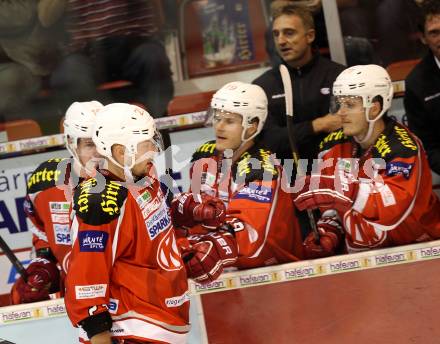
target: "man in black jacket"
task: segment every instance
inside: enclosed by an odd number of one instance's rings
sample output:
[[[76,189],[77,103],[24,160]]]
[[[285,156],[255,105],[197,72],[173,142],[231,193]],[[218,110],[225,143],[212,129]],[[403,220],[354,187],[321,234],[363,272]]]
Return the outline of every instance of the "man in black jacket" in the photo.
[[[329,114],[331,87],[335,79],[345,67],[341,65],[328,60],[313,52],[313,43],[315,39],[315,33],[313,17],[307,9],[291,5],[287,5],[276,10],[273,14],[273,32],[276,50],[290,71],[293,87],[295,136],[301,158],[316,158],[319,143],[326,133],[332,132],[341,126],[340,119],[336,116]],[[286,115],[283,83],[277,66],[268,71],[253,81],[265,90],[269,103],[269,113],[263,133],[263,138],[272,151],[276,152],[278,158],[292,158],[288,142],[288,134],[286,124]]]
[[[410,128],[422,141],[427,153],[430,166],[433,171],[440,175],[440,137],[439,133],[440,123],[440,3],[438,1],[426,1],[423,6],[424,12],[424,20],[421,29],[423,33],[422,42],[427,45],[430,49],[428,53],[416,67],[412,71],[406,79],[404,104],[408,119]]]

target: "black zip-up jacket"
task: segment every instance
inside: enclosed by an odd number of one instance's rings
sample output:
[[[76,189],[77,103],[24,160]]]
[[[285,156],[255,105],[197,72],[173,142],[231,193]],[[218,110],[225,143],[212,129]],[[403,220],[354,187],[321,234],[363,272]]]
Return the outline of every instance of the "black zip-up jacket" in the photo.
[[[440,175],[440,136],[439,132],[440,126],[440,69],[437,64],[431,51],[412,71],[407,78],[405,82],[405,91],[404,104],[409,123],[409,127],[421,140],[427,153],[430,166],[433,171]]]
[[[294,115],[294,134],[297,144],[300,158],[314,159],[317,155],[319,142],[325,137],[327,133],[315,134],[312,125],[312,120],[325,115],[329,113],[331,90],[334,80],[346,67],[315,54],[310,62],[301,68],[292,68],[287,66],[290,72],[293,87]],[[268,98],[269,106],[269,113],[262,134],[262,138],[271,151],[275,152],[278,158],[293,158],[290,149],[286,121],[284,90],[278,66],[266,72],[252,82],[263,88]]]

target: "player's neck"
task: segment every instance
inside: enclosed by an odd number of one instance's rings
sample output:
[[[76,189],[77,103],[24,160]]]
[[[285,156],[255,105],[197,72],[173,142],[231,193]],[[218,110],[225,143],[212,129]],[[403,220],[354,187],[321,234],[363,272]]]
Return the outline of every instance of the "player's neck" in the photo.
[[[364,142],[360,143],[361,148],[365,150],[369,148],[371,145],[375,144],[377,140],[382,133],[385,129],[385,125],[384,120],[380,119],[374,123],[374,125],[372,133],[369,139]]]
[[[124,170],[120,167],[113,163],[112,161],[108,160],[107,161],[107,170],[116,177],[123,181],[125,181],[126,177],[125,178]]]
[[[232,158],[232,163],[234,163],[239,159],[242,154],[251,148],[254,144],[254,139],[247,141],[241,145],[238,149],[234,151]]]

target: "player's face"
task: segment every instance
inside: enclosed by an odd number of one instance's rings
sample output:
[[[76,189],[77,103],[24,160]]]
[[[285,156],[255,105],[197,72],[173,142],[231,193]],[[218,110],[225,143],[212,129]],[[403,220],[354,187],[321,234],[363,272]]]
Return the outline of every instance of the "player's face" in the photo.
[[[287,64],[294,66],[301,66],[302,64],[307,62],[307,58],[311,55],[311,45],[315,37],[315,31],[312,29],[306,29],[301,18],[296,15],[281,15],[274,20],[272,32],[276,49],[278,53]]]
[[[336,100],[339,109],[337,113],[341,118],[343,131],[345,135],[350,136],[362,137],[366,135],[368,128],[368,123],[365,117],[365,109],[361,97],[339,96]]]
[[[136,156],[135,155],[136,162],[132,169],[132,174],[137,177],[142,177],[147,175],[152,165],[152,162],[158,151],[157,147],[152,141],[148,140],[142,142],[138,144],[137,149],[138,150]]]
[[[427,44],[437,58],[440,59],[440,15],[435,15],[427,18],[425,25],[425,30],[423,40],[425,44]]]
[[[217,112],[213,118],[213,124],[215,132],[216,140],[216,149],[219,151],[223,151],[227,149],[231,149],[234,151],[239,148],[242,142],[241,136],[243,131],[242,120],[242,116],[238,114],[229,112]]]
[[[81,138],[79,139],[78,140],[77,147],[77,151],[78,157],[80,161],[83,166],[89,166],[90,164],[89,162],[95,163],[100,156],[98,153],[95,145],[91,138]]]

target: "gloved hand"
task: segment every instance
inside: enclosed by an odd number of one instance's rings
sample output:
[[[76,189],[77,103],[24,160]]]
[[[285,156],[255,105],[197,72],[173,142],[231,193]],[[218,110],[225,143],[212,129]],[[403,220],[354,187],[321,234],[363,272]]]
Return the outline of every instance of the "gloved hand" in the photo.
[[[194,227],[198,222],[209,229],[214,229],[221,225],[225,221],[226,213],[226,208],[223,202],[218,198],[206,195],[202,195],[199,201],[196,201],[193,194],[189,193],[181,193],[171,202],[171,212],[173,223],[176,227]]]
[[[60,283],[60,274],[56,264],[44,258],[35,258],[26,269],[27,275],[27,283],[21,277],[16,281],[11,290],[11,295],[12,303],[15,304],[35,302],[49,299],[49,294],[58,291]]]
[[[319,235],[319,241],[317,242],[313,233],[310,233],[303,242],[304,255],[306,259],[312,259],[325,257],[333,255],[336,253],[341,244],[343,236],[343,230],[340,224],[339,218],[334,210],[325,211],[317,223],[317,227]]]
[[[234,237],[231,233],[220,231],[189,237],[190,246],[183,248],[182,256],[187,271],[188,277],[202,284],[210,283],[219,277],[222,272],[224,267],[232,265],[236,262],[238,255],[236,242]]]
[[[349,179],[341,175],[342,171],[335,173],[335,176],[317,175],[305,176],[304,186],[294,197],[294,202],[297,208],[301,211],[307,209],[314,209],[319,208],[323,212],[329,209],[334,209],[339,212],[344,213],[352,207],[353,203],[356,198],[358,190],[358,181],[353,179]]]

